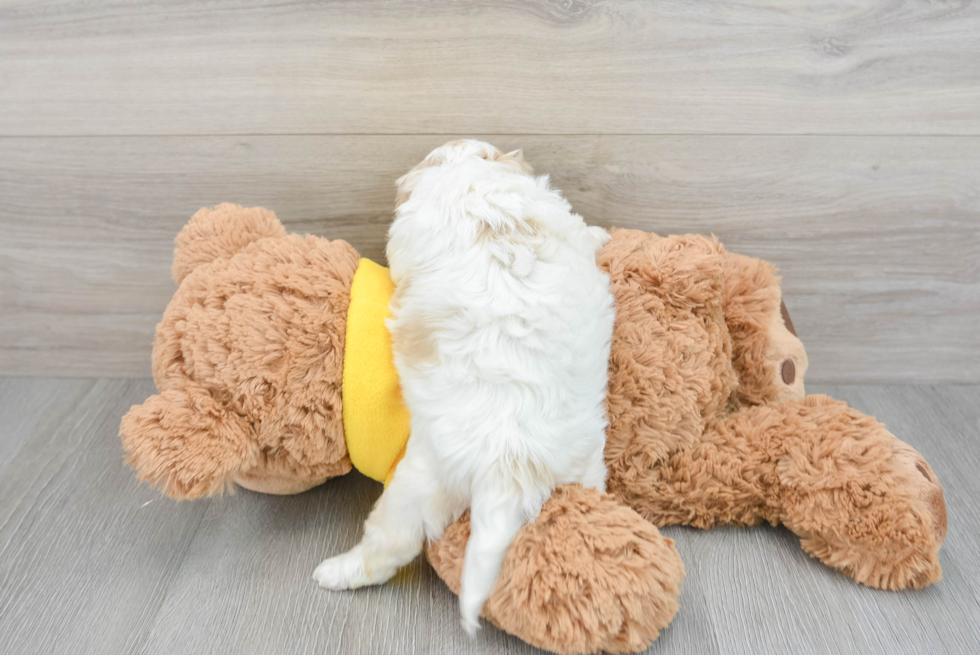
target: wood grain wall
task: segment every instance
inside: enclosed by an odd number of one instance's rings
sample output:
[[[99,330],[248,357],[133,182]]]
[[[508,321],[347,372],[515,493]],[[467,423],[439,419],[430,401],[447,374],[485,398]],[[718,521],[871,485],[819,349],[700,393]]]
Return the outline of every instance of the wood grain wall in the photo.
[[[423,2],[373,0],[354,2],[36,2],[0,0],[0,374],[132,376],[148,374],[153,328],[174,288],[168,276],[173,237],[196,208],[225,201],[272,207],[291,230],[350,240],[366,256],[381,258],[396,177],[449,137],[476,135],[505,148],[522,147],[539,172],[548,173],[589,222],[659,231],[716,233],[730,249],[769,259],[781,267],[788,306],[811,358],[811,381],[980,381],[980,67],[980,8],[971,3],[584,2]]]

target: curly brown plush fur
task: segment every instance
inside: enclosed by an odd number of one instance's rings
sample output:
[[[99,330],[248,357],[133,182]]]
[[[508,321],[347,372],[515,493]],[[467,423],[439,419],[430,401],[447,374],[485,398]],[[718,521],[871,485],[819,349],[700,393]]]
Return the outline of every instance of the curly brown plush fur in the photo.
[[[535,645],[558,653],[635,652],[645,648],[675,616],[684,569],[673,541],[662,537],[655,527],[615,500],[612,495],[583,490],[578,484],[559,487],[544,506],[537,521],[524,527],[512,543],[494,591],[484,608],[484,616],[503,629]],[[453,591],[458,594],[465,548],[469,535],[468,513],[427,550],[428,559]]]
[[[921,586],[941,579],[938,551],[947,530],[942,488],[922,457],[871,418],[821,395],[803,398],[802,377],[808,364],[801,343],[783,324],[776,270],[765,262],[727,253],[714,239],[690,236],[665,238],[637,231],[615,230],[599,261],[609,272],[617,302],[617,319],[610,362],[609,426],[606,451],[610,492],[657,525],[682,524],[705,528],[720,524],[782,523],[798,534],[806,551],[865,584],[890,589]],[[780,365],[788,358],[796,362],[793,382],[784,381]]]
[[[559,488],[535,522],[523,529],[508,552],[500,578],[483,612],[493,623],[531,643],[559,653],[630,652],[645,649],[675,615],[683,567],[672,542],[652,526],[781,523],[800,536],[805,551],[867,585],[890,589],[918,587],[941,579],[938,551],[947,529],[942,487],[924,458],[870,417],[823,396],[804,397],[805,351],[780,314],[779,278],[766,262],[728,253],[716,240],[697,236],[664,237],[633,230],[615,230],[599,261],[609,273],[618,308],[609,367],[607,458],[609,495],[572,486]],[[341,377],[350,286],[358,255],[346,242],[287,235],[270,211],[223,205],[197,213],[178,237],[173,276],[181,284],[158,327],[152,362],[159,393],[128,412],[121,425],[123,444],[138,475],[178,499],[218,493],[233,481],[249,488],[274,493],[296,493],[350,470],[341,421]],[[469,524],[465,516],[427,549],[430,562],[451,588],[457,589]]]
[[[359,259],[356,252],[347,242],[288,235],[271,212],[222,205],[199,211],[178,236],[173,275],[180,285],[158,326],[153,355],[153,374],[159,393],[133,409],[123,419],[121,433],[129,461],[143,478],[176,499],[193,498],[220,492],[236,478],[280,481],[286,491],[299,491],[350,471],[341,421],[341,380],[350,284]]]

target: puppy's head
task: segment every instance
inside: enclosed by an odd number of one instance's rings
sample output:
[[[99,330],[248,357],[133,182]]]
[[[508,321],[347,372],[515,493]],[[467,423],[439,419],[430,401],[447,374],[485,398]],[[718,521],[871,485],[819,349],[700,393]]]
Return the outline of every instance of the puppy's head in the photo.
[[[464,139],[451,141],[433,150],[418,164],[407,173],[396,181],[396,208],[407,201],[416,186],[423,171],[428,168],[437,167],[470,159],[480,159],[497,162],[513,168],[515,172],[519,172],[529,175],[533,173],[532,167],[526,162],[520,149],[505,154],[491,144],[473,139]]]

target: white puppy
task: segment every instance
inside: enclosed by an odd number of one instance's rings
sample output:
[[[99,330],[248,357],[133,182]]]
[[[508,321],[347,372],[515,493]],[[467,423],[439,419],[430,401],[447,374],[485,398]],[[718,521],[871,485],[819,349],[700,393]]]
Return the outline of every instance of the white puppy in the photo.
[[[404,399],[411,415],[411,439],[391,481],[366,522],[362,542],[347,553],[322,562],[313,576],[322,587],[344,589],[383,582],[420,553],[425,539],[438,539],[468,506],[471,510],[471,535],[466,549],[460,597],[462,624],[471,635],[499,573],[506,550],[523,523],[534,520],[556,484],[577,483],[605,490],[605,398],[614,309],[607,276],[596,266],[596,253],[610,239],[604,230],[588,227],[544,177],[533,178],[519,152],[504,154],[489,144],[469,139],[441,146],[398,182],[400,204],[389,233],[387,255],[396,287],[388,325]]]

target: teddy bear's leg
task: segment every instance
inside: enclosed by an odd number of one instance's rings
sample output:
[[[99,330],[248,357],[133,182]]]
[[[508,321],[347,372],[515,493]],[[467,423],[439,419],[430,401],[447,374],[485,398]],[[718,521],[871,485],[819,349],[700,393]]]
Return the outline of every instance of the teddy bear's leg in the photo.
[[[784,453],[776,463],[784,524],[801,537],[803,548],[812,556],[870,586],[887,589],[918,588],[942,579],[938,553],[947,531],[947,516],[941,483],[922,455],[887,431],[883,425],[843,404],[817,395],[804,400],[809,406],[805,424],[814,426],[788,442]]]
[[[534,522],[522,528],[510,546],[494,588],[483,609],[483,616],[502,629],[535,646],[557,653],[636,652],[646,649],[676,614],[684,567],[671,539],[663,537],[655,527],[609,495],[575,485],[559,486]],[[466,545],[471,533],[468,514],[449,527],[439,541],[428,544],[427,555],[437,573],[455,593],[459,593]]]
[[[946,532],[946,512],[941,484],[920,454],[891,434],[876,420],[824,396],[809,396],[802,400],[752,407],[736,413],[711,428],[698,445],[667,458],[653,473],[650,493],[639,511],[658,525],[681,523],[703,528],[722,523],[749,525],[767,521],[783,524],[800,536],[806,552],[869,586],[890,589],[925,586],[942,578],[937,554]]]
[[[128,463],[136,469],[139,478],[158,487],[174,499],[191,499],[219,493],[229,484],[238,472],[252,468],[258,458],[258,448],[251,424],[243,417],[226,409],[218,403],[206,389],[189,382],[172,383],[158,395],[151,396],[141,405],[133,406],[122,420],[120,432]]]

